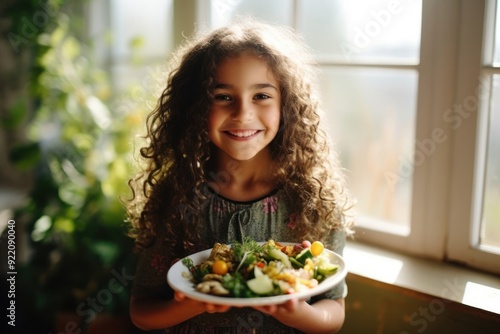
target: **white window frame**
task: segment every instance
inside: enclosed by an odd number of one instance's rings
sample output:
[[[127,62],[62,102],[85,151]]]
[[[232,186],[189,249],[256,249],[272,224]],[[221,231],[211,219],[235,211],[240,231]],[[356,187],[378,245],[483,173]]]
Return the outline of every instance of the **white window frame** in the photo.
[[[490,25],[494,11],[494,1],[486,0],[439,1],[423,0],[420,65],[416,66],[419,72],[419,91],[417,111],[416,141],[425,142],[434,138],[441,139],[446,135],[446,140],[435,140],[435,151],[427,155],[425,161],[414,168],[411,226],[409,235],[392,233],[367,227],[363,222],[357,230],[358,240],[416,255],[435,259],[452,261],[495,273],[500,273],[500,255],[497,250],[479,246],[479,226],[482,203],[484,138],[481,132],[484,128],[484,110],[468,107],[463,114],[450,114],[454,106],[475,99],[480,107],[483,102],[477,90],[487,74],[500,73],[499,69],[482,65],[484,39],[492,37],[485,33],[485,23]],[[449,117],[463,117],[459,127],[451,123]],[[435,131],[441,134],[434,137]]]
[[[477,1],[464,1],[462,12],[463,30],[467,32],[461,36],[461,45],[457,86],[457,101],[464,101],[472,96],[477,98],[478,107],[471,111],[469,118],[456,129],[455,144],[453,150],[453,163],[455,167],[452,174],[450,209],[450,231],[447,252],[450,260],[462,262],[478,268],[500,273],[500,254],[498,249],[489,248],[479,245],[479,232],[482,208],[482,197],[484,182],[484,159],[486,140],[486,123],[488,100],[484,98],[485,91],[478,91],[478,88],[490,87],[489,76],[495,73],[500,75],[500,68],[491,66],[491,54],[490,48],[494,35],[491,30],[483,29],[483,26],[492,28],[495,14],[495,0]],[[483,85],[479,85],[479,80],[483,81]],[[477,51],[485,49],[484,53]]]
[[[459,4],[455,0],[439,1],[424,1],[422,11],[422,32],[419,64],[413,67],[418,71],[419,78],[415,132],[416,142],[425,143],[432,141],[436,144],[434,149],[429,148],[419,161],[414,161],[412,204],[410,231],[406,233],[395,233],[389,229],[372,228],[365,222],[361,221],[357,231],[356,239],[404,252],[434,259],[443,259],[447,232],[449,187],[450,180],[448,172],[451,168],[451,160],[450,153],[452,142],[450,125],[443,121],[442,114],[453,105],[454,97],[455,70],[457,66],[456,50],[458,46]],[[447,140],[435,139],[444,137],[433,134],[436,129],[442,129]],[[423,151],[415,145],[415,150]]]

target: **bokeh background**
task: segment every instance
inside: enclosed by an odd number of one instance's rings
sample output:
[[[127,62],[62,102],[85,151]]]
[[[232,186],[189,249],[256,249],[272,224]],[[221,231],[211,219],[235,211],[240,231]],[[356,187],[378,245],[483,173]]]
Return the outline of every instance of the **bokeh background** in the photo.
[[[358,200],[357,210],[365,223],[381,230],[409,234],[411,229],[415,149],[422,21],[422,1],[244,0],[150,0],[146,1],[118,0],[1,0],[0,12],[0,227],[3,232],[1,282],[8,290],[7,274],[8,221],[15,221],[16,263],[16,331],[23,333],[140,333],[128,319],[128,302],[133,278],[135,257],[131,250],[132,242],[126,235],[125,214],[121,200],[131,196],[126,182],[139,166],[136,159],[146,116],[154,107],[165,78],[165,64],[172,50],[191,34],[223,25],[240,16],[250,15],[269,22],[292,26],[303,36],[318,61],[320,93],[322,97],[326,130],[331,135],[347,174],[350,189]],[[500,117],[492,112],[484,193],[484,220],[482,226],[482,242],[492,247],[500,246],[500,131],[494,131]],[[410,310],[418,309],[418,302],[404,300]],[[498,106],[499,92],[494,88],[492,103]],[[493,75],[493,86],[497,88],[498,75]],[[351,308],[360,307],[355,298]]]

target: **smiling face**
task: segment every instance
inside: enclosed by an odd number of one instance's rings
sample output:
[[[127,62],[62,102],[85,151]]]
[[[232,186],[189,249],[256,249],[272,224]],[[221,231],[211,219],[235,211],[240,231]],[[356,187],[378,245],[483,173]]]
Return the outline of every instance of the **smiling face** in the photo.
[[[219,150],[221,154],[239,161],[247,161],[252,159],[269,158],[268,146],[278,132],[280,120],[280,104],[281,98],[279,85],[273,74],[269,69],[265,61],[252,54],[243,54],[235,57],[228,57],[219,64],[215,80],[215,88],[213,92],[214,99],[211,105],[208,118],[209,126],[209,139]]]

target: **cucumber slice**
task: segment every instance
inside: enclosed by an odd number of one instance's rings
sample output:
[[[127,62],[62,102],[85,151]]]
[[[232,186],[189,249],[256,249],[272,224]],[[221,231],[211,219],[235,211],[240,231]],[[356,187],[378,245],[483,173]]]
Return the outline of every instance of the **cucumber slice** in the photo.
[[[324,276],[329,276],[333,274],[337,271],[339,266],[335,264],[329,263],[318,267],[317,269],[318,273]]]
[[[260,295],[264,295],[272,293],[274,289],[274,286],[271,278],[268,276],[261,273],[262,275],[250,280],[246,282],[249,289],[253,292]]]
[[[302,251],[296,256],[296,260],[302,264],[305,264],[306,259],[308,258],[312,258],[313,256],[313,255],[310,249],[308,248]]]
[[[292,267],[289,257],[284,253],[277,249],[272,247],[270,247],[269,251],[268,249],[268,254],[275,259],[280,261],[286,266],[284,267],[290,268]]]
[[[300,268],[304,267],[304,264],[300,262],[295,258],[293,257],[289,257],[289,259],[293,267],[297,269]]]

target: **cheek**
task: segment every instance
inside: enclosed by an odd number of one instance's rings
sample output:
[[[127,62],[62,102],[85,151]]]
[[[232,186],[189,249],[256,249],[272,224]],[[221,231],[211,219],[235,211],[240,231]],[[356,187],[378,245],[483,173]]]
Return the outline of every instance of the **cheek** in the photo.
[[[217,128],[218,119],[217,114],[217,112],[212,109],[210,109],[208,113],[207,118],[208,131],[210,132]]]
[[[278,109],[273,112],[268,114],[267,118],[267,122],[270,126],[271,124],[275,130],[279,129],[281,116],[279,109]]]
[[[207,115],[207,127],[208,139],[213,142],[214,140],[217,141],[220,135],[218,129],[220,128],[224,121],[224,114],[216,109],[210,109]]]

